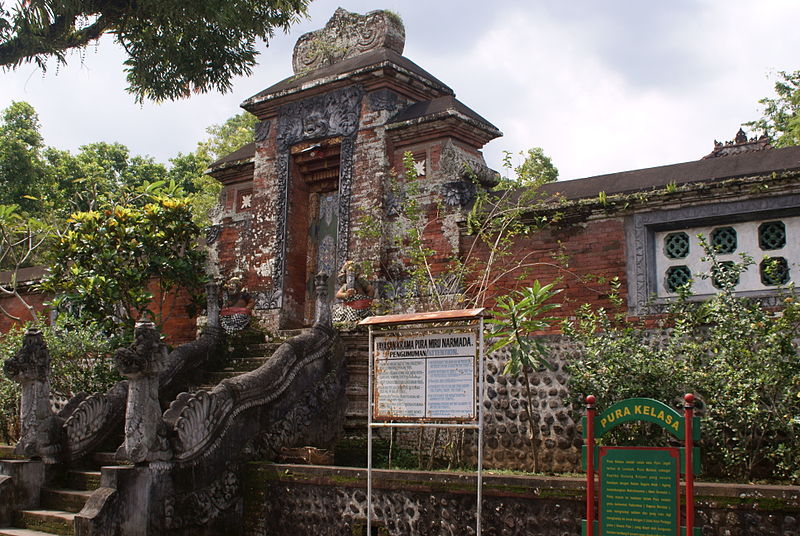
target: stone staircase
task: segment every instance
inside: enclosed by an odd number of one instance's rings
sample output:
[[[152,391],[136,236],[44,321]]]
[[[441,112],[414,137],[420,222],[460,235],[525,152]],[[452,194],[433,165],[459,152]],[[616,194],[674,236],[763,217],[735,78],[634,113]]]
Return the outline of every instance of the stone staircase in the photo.
[[[195,386],[193,390],[206,390],[210,391],[221,381],[256,369],[264,363],[284,341],[307,330],[299,329],[297,330],[282,330],[277,333],[277,338],[270,342],[256,342],[247,344],[243,353],[232,357],[220,366],[212,367],[205,373],[202,383]]]
[[[0,528],[0,536],[48,536],[61,535],[70,536],[75,534],[74,516],[82,510],[93,491],[100,487],[102,466],[119,465],[112,452],[94,453],[88,467],[68,470],[60,481],[53,486],[42,490],[40,508],[18,511],[15,515],[12,527]],[[285,339],[299,334],[303,330],[287,330],[278,333],[279,338],[272,342],[260,342],[247,345],[242,355],[236,356],[217,367],[213,367],[203,375],[203,380],[193,390],[212,390],[221,380],[254,370],[264,364]],[[20,458],[13,453],[14,446],[0,445],[0,459]]]
[[[74,517],[84,507],[92,492],[100,486],[100,466],[113,464],[113,453],[98,453],[93,456],[91,468],[68,470],[59,481],[50,487],[42,489],[39,508],[18,511],[15,515],[12,527],[0,528],[0,536],[33,536],[74,535]],[[7,458],[9,453],[13,453],[13,447],[3,445],[0,449],[0,457]]]

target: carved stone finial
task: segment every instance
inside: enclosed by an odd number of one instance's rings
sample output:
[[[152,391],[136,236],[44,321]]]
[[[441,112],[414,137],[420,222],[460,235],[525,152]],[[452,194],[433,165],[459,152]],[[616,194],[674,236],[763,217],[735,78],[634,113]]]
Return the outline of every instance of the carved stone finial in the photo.
[[[328,297],[328,284],[329,274],[320,271],[314,278],[314,284],[316,300],[315,309],[315,325],[331,326],[331,316],[330,303]]]
[[[140,321],[135,325],[134,341],[130,347],[118,349],[115,354],[115,362],[120,374],[130,379],[157,374],[163,365],[162,354],[166,355],[166,348],[161,341],[159,333],[151,321]]]
[[[220,314],[219,291],[219,285],[215,282],[211,281],[206,285],[207,299],[207,330],[220,330]]]
[[[20,438],[15,449],[17,454],[33,457],[40,457],[47,463],[56,463],[56,456],[61,452],[61,420],[54,414],[50,405],[50,386],[49,382],[50,362],[49,352],[40,330],[31,328],[25,332],[21,349],[11,358],[5,361],[3,368],[7,377],[21,384],[22,391],[20,405]]]
[[[158,394],[159,381],[158,376],[166,362],[167,350],[154,324],[148,320],[136,323],[133,342],[130,347],[117,350],[115,360],[119,372],[129,380],[125,422],[125,439],[116,456],[118,460],[138,463],[169,459],[171,455],[166,438],[164,422],[161,417],[161,411]]]
[[[324,28],[305,34],[299,38],[295,46],[293,56],[293,68],[295,74],[300,74],[342,61],[378,48],[386,48],[402,54],[405,42],[405,31],[401,19],[394,13],[384,10],[373,11],[363,15],[346,11],[339,7]]]
[[[748,139],[748,136],[741,127],[733,140],[729,140],[723,143],[714,139],[714,150],[709,154],[704,157],[704,159],[742,154],[743,153],[772,149],[770,139],[765,135]]]
[[[36,380],[41,381],[46,381],[49,373],[50,357],[40,329],[29,328],[24,335],[21,349],[11,358],[5,361],[3,368],[7,377],[13,381],[20,382]]]

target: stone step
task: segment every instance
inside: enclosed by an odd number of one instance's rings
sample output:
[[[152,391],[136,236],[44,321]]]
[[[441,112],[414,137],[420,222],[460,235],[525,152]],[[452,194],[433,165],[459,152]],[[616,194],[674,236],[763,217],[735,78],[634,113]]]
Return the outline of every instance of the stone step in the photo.
[[[0,459],[25,459],[25,457],[15,454],[14,451],[15,445],[0,444]]]
[[[228,372],[235,371],[240,373],[247,372],[257,369],[265,363],[266,358],[262,357],[252,357],[248,358],[240,358],[231,360],[223,371]]]
[[[74,535],[74,521],[75,513],[58,510],[37,509],[33,510],[21,510],[16,513],[15,525],[20,528],[32,529],[59,535],[68,536]]]
[[[0,536],[53,536],[53,533],[48,533],[30,529],[22,528],[0,528]]]
[[[53,510],[60,510],[75,513],[79,512],[83,507],[90,496],[94,492],[86,490],[58,489],[47,488],[43,488],[41,498],[41,507]]]
[[[111,466],[120,465],[122,464],[115,459],[115,452],[97,452],[92,455],[92,460],[96,465],[100,467],[105,466]]]
[[[67,472],[66,487],[70,489],[88,491],[92,491],[100,487],[101,475],[100,471],[85,471],[71,470]]]
[[[250,357],[260,357],[269,356],[283,343],[279,342],[271,342],[267,343],[253,344],[247,346],[246,350],[246,354]]]
[[[236,376],[241,374],[243,372],[231,371],[214,371],[210,372],[207,372],[203,380],[208,384],[215,385],[225,379],[232,378]]]

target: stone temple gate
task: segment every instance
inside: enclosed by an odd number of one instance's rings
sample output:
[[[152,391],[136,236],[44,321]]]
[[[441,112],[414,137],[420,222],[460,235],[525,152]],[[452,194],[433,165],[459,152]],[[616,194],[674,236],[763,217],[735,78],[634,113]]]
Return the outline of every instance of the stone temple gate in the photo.
[[[294,75],[247,99],[241,106],[258,117],[254,142],[212,164],[210,174],[224,184],[221,203],[208,239],[222,279],[236,278],[254,297],[254,312],[269,330],[309,326],[313,317],[313,276],[321,270],[334,276],[346,260],[372,262],[378,282],[392,267],[391,243],[387,238],[361,233],[370,215],[390,219],[400,201],[392,198],[390,185],[407,151],[413,154],[426,206],[446,205],[450,230],[437,235],[457,238],[432,245],[443,257],[458,255],[458,223],[464,219],[463,210],[475,193],[474,177],[484,185],[493,185],[497,175],[487,168],[479,149],[501,134],[499,130],[455,98],[454,90],[402,55],[406,35],[401,20],[389,11],[374,11],[362,16],[339,9],[323,29],[303,35],[296,43],[293,58]]]

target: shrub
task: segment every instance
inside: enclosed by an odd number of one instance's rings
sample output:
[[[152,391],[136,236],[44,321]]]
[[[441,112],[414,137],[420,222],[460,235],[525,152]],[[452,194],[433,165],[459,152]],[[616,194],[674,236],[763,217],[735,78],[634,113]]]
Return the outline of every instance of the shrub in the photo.
[[[54,326],[46,326],[41,329],[51,357],[51,370],[50,379],[52,396],[56,399],[68,399],[80,392],[93,393],[106,391],[116,382],[121,379],[116,370],[111,357],[114,350],[120,345],[116,340],[104,335],[100,328],[93,324],[82,324],[73,319],[61,317]],[[19,433],[19,385],[0,374],[0,435],[4,442],[11,443],[17,440]],[[13,356],[21,347],[25,327],[16,327],[0,337],[0,357],[4,360]]]
[[[765,308],[758,301],[735,296],[734,290],[739,274],[755,263],[746,257],[723,270],[716,269],[722,264],[708,248],[706,252],[721,290],[705,302],[693,300],[689,288],[684,288],[656,329],[646,329],[642,322],[627,320],[624,315],[584,306],[576,317],[565,326],[565,332],[583,344],[585,351],[569,365],[574,408],[583,407],[582,401],[586,394],[595,394],[603,407],[624,398],[642,396],[672,402],[685,392],[693,392],[701,398],[703,460],[705,470],[709,475],[736,479],[771,478],[800,480],[800,363],[797,347],[800,309],[793,287],[783,289],[781,308]],[[651,428],[620,429],[613,440],[624,442],[654,442],[661,433]]]

